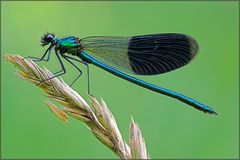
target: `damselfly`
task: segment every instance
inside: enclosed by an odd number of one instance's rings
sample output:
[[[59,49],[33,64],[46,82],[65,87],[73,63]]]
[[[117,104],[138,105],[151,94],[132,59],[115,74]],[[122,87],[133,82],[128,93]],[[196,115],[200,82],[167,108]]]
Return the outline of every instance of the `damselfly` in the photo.
[[[195,40],[191,37],[185,34],[174,33],[154,34],[129,37],[113,36],[95,36],[80,38],[73,36],[60,39],[56,38],[54,34],[48,33],[41,38],[41,45],[44,46],[49,45],[49,47],[41,58],[31,57],[34,61],[48,61],[50,57],[50,54],[53,48],[61,66],[61,70],[55,73],[52,78],[65,74],[66,70],[61,59],[62,58],[66,60],[78,70],[79,74],[72,84],[81,76],[82,72],[79,67],[71,61],[76,61],[82,63],[87,67],[88,77],[88,92],[90,95],[89,68],[88,64],[92,64],[105,70],[106,71],[135,84],[151,90],[155,92],[160,93],[179,100],[201,111],[213,114],[217,114],[212,108],[186,96],[146,82],[131,76],[127,73],[139,75],[153,75],[165,73],[181,67],[189,63],[197,54],[198,50],[198,46]]]

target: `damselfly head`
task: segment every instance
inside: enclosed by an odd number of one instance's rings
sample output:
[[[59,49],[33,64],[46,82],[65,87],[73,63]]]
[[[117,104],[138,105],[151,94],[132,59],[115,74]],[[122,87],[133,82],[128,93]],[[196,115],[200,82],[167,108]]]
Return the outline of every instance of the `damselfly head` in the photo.
[[[55,35],[51,33],[48,33],[44,34],[41,38],[41,46],[44,46],[50,44],[48,43],[52,43],[55,37]]]

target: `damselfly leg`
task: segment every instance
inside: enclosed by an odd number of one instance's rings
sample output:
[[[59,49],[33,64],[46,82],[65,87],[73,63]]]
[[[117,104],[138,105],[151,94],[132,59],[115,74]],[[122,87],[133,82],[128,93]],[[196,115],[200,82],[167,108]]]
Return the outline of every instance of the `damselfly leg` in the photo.
[[[68,56],[64,55],[61,56],[66,60],[72,65],[79,71],[79,74],[74,80],[71,84],[70,86],[72,86],[75,82],[82,74],[82,72],[80,68],[79,68],[72,62],[68,59]]]
[[[45,82],[46,81],[50,80],[54,78],[65,74],[66,72],[66,70],[62,61],[59,55],[61,53],[57,53],[59,52],[55,49],[55,53],[59,62],[61,66],[61,70],[53,74],[55,75],[51,77],[40,82],[38,85],[40,85],[40,84]],[[61,72],[63,73],[60,73]]]
[[[72,57],[66,55],[62,55],[63,59],[64,58],[77,69],[80,73],[75,79],[70,86],[72,86],[82,74],[82,72],[74,63],[69,60],[69,59],[74,60],[83,64],[87,67],[87,73],[88,87],[88,93],[90,96],[90,80],[89,67],[87,62],[82,61],[78,59],[76,59]]]
[[[28,59],[28,58],[36,62],[45,61],[49,61],[50,57],[51,54],[50,54],[53,47],[51,45],[45,52],[41,58],[29,56],[24,58],[24,59]],[[47,54],[47,59],[43,59],[46,57]]]

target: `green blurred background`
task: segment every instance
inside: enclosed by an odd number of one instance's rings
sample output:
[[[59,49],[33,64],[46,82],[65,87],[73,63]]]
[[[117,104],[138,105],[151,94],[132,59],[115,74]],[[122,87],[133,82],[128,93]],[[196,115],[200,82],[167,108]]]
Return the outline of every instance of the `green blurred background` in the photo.
[[[40,47],[40,38],[44,32],[53,32],[59,37],[63,37],[73,35],[81,37],[96,35],[114,35],[127,36],[156,33],[176,32],[188,34],[196,38],[200,46],[199,56],[190,64],[173,72],[156,76],[145,77],[137,76],[141,79],[172,90],[177,91],[198,100],[213,107],[220,115],[212,116],[198,111],[178,101],[131,84],[104,71],[94,66],[90,66],[91,74],[91,91],[97,97],[103,97],[116,119],[123,137],[128,141],[129,122],[132,115],[139,124],[146,142],[148,151],[152,158],[224,158],[229,159],[238,157],[239,144],[238,129],[239,110],[238,106],[239,96],[238,90],[239,76],[238,60],[239,56],[239,31],[238,2],[1,2],[2,7],[1,14],[1,52],[2,56],[6,53],[36,56],[41,56],[46,48]],[[34,86],[18,78],[14,73],[14,67],[2,59],[2,80],[1,84],[2,102],[1,118],[2,122],[1,143],[2,149],[1,154],[2,158],[115,158],[115,155],[98,141],[83,124],[71,117],[69,126],[62,123],[49,112],[44,102],[45,98],[42,92]],[[85,67],[80,65],[84,72],[84,76],[72,87],[87,99],[87,84]],[[62,78],[68,83],[72,82],[78,72],[66,63],[68,73]],[[40,63],[50,68],[53,72],[59,70],[59,65],[53,55],[50,63]]]

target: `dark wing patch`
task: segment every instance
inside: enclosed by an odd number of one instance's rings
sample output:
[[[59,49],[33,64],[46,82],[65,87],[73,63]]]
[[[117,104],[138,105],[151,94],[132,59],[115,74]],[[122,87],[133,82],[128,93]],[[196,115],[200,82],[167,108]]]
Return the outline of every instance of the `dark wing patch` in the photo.
[[[196,41],[188,35],[175,33],[170,33],[168,34],[156,34],[150,35],[136,36],[132,37],[129,42],[128,51],[129,60],[133,71],[137,74],[142,75],[152,75],[159,74],[171,71],[181,67],[185,65],[191,61],[196,55],[198,51],[198,46]]]

